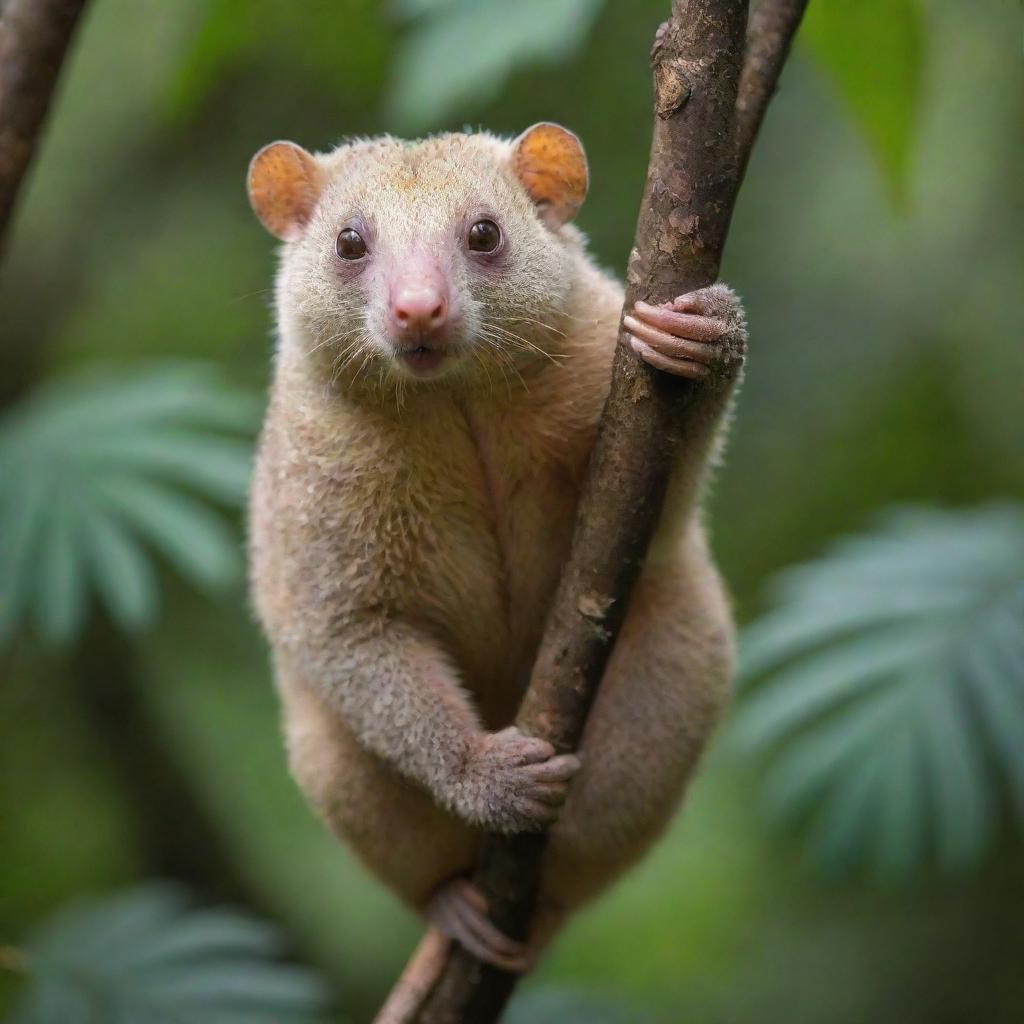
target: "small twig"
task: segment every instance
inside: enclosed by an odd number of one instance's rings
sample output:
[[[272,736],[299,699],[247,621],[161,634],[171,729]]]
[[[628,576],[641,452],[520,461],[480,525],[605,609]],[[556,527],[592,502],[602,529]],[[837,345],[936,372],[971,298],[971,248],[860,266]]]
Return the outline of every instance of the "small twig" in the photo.
[[[751,15],[747,32],[746,53],[740,80],[736,112],[736,147],[739,179],[742,179],[759,130],[769,103],[776,90],[781,71],[788,57],[792,42],[803,16],[808,0],[762,0]]]
[[[0,151],[0,250],[3,245],[7,227],[24,177],[34,154],[37,142],[68,47],[87,0],[9,0],[0,7]]]
[[[805,4],[794,0],[765,0],[747,29],[747,0],[674,0],[671,18],[659,28],[652,53],[655,89],[654,135],[645,192],[627,274],[626,309],[639,299],[657,303],[715,281],[740,178]],[[692,424],[689,411],[697,389],[689,382],[650,370],[634,358],[620,338],[612,373],[612,383],[580,502],[570,554],[558,587],[517,724],[527,733],[549,739],[559,751],[575,750],[657,521],[676,449]],[[475,878],[488,900],[494,922],[512,938],[526,939],[538,893],[546,835],[487,836]],[[498,1018],[516,983],[516,977],[478,962],[463,949],[455,947],[417,1018],[420,1024],[490,1024]],[[742,72],[745,28],[747,57]]]

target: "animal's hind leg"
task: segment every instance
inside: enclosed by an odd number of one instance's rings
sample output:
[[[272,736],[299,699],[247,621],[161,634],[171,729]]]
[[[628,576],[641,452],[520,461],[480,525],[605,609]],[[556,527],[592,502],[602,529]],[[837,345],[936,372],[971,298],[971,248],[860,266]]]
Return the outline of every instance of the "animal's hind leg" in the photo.
[[[601,890],[643,854],[663,830],[677,806],[694,771],[708,737],[728,699],[733,645],[731,616],[716,573],[704,549],[703,539],[694,530],[674,563],[646,568],[633,596],[630,608],[588,721],[582,743],[583,765],[553,832],[544,874],[544,897],[549,904],[571,910]]]

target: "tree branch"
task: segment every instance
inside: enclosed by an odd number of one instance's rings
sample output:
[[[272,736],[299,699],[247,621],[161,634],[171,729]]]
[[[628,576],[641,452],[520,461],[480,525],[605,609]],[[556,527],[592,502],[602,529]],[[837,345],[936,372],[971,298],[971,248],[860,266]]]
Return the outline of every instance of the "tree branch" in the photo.
[[[740,80],[736,113],[736,147],[739,179],[742,180],[755,140],[769,103],[776,90],[781,71],[788,57],[793,39],[802,19],[808,0],[762,0],[751,15],[747,32],[745,58]]]
[[[30,163],[70,41],[87,0],[9,0],[0,7],[0,250],[21,184]]]
[[[640,299],[657,304],[715,281],[741,174],[807,0],[763,0],[749,26],[747,63],[742,69],[747,0],[673,0],[671,17],[658,30],[652,52],[655,117],[649,170],[627,273],[625,309]],[[611,383],[579,508],[571,550],[554,599],[529,686],[517,722],[524,732],[548,739],[560,752],[576,749],[658,518],[675,454],[687,431],[687,409],[698,388],[691,382],[653,370],[633,357],[620,334]],[[538,895],[546,835],[486,836],[475,880],[487,896],[493,921],[510,936],[525,940]],[[490,1024],[498,1018],[516,983],[516,977],[481,963],[456,947],[418,1015],[419,1024]],[[414,963],[433,941],[428,934]]]

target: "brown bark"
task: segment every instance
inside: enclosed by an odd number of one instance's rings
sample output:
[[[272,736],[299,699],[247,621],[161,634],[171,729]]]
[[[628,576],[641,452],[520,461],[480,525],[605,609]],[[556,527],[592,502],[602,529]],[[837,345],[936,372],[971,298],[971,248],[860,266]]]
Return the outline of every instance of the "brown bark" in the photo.
[[[639,299],[659,303],[715,281],[741,174],[807,0],[764,0],[750,21],[743,63],[747,0],[674,0],[670,19],[659,28],[652,53],[655,119],[647,182],[627,274],[626,309]],[[558,588],[518,722],[523,731],[549,739],[561,752],[576,748],[657,520],[676,450],[693,426],[700,389],[690,382],[654,371],[636,360],[619,338],[611,385],[580,506],[570,554]],[[489,900],[492,919],[510,936],[525,939],[536,900],[546,839],[542,834],[486,838],[475,879]],[[479,962],[457,947],[417,1018],[421,1024],[489,1024],[499,1018],[517,978]]]
[[[789,54],[792,42],[809,0],[762,0],[751,15],[747,32],[746,53],[739,86],[736,116],[736,131],[738,174],[741,180],[755,140],[768,105],[775,92],[782,69]]]
[[[0,246],[1,250],[20,186],[30,163],[70,41],[87,0],[8,0],[0,8]]]
[[[0,0],[0,260],[3,255],[8,230],[21,186],[36,150],[36,145],[68,47],[86,0]],[[10,403],[26,390],[37,375],[44,347],[36,338],[26,339],[6,328],[0,335],[0,406]]]

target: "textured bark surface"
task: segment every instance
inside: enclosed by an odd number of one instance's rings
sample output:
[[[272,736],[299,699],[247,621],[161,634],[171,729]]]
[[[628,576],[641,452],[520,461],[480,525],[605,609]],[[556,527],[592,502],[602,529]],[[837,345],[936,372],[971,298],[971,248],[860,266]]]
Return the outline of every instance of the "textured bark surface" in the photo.
[[[627,273],[625,309],[638,300],[660,303],[715,281],[742,172],[807,0],[763,0],[748,25],[746,0],[673,0],[671,17],[658,30],[651,56],[654,79],[654,132],[647,180]],[[676,449],[686,437],[699,405],[699,385],[652,369],[634,357],[620,336],[609,392],[581,501],[571,548],[517,723],[525,732],[548,739],[561,751],[575,750],[656,525]],[[525,939],[537,897],[546,838],[543,834],[486,838],[475,879],[489,900],[493,920],[510,936]],[[518,979],[454,948],[445,969],[416,1018],[419,1024],[490,1024],[497,1020]]]
[[[31,161],[68,46],[87,0],[7,0],[0,4],[0,244],[1,248],[22,181]]]
[[[746,54],[739,87],[736,130],[738,175],[742,179],[756,136],[768,105],[776,89],[778,80],[791,48],[791,44],[809,0],[763,0],[751,14],[747,37]]]

